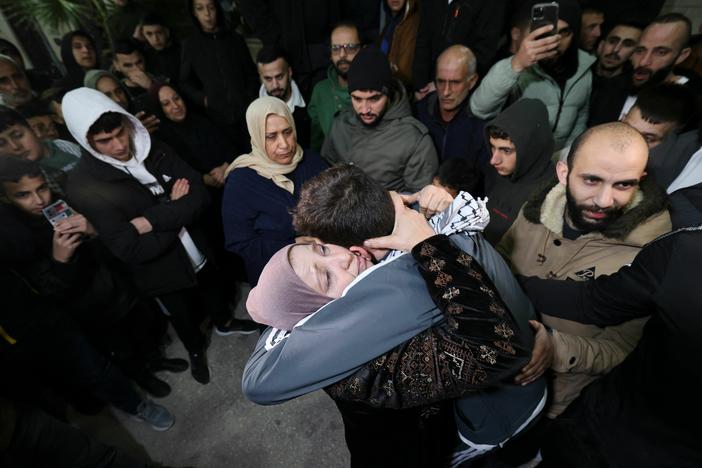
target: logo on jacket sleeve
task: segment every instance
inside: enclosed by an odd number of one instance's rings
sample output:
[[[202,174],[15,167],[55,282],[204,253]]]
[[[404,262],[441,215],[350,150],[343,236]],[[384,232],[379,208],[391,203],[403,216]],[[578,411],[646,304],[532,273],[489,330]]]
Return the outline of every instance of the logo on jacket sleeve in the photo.
[[[589,268],[578,271],[574,273],[575,276],[582,280],[590,280],[595,278],[595,266]]]

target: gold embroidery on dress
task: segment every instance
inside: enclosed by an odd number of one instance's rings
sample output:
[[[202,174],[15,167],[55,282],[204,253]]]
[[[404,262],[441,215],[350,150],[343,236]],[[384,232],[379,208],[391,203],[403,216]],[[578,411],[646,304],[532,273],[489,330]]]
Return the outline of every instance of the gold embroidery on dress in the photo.
[[[452,280],[454,278],[450,275],[443,272],[439,272],[434,282],[436,286],[442,287],[446,287]]]
[[[503,321],[503,323],[496,325],[494,328],[495,333],[500,336],[506,339],[507,339],[514,335],[514,331],[505,323]]]

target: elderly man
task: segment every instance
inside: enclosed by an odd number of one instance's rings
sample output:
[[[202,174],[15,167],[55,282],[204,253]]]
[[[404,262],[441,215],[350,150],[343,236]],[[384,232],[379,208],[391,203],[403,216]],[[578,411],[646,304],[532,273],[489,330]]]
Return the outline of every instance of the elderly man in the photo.
[[[2,104],[13,109],[19,106],[27,103],[34,97],[34,93],[31,88],[29,81],[24,71],[11,57],[4,55],[0,55],[0,99]]]
[[[412,116],[406,91],[399,81],[393,79],[389,63],[384,54],[377,48],[369,47],[360,52],[349,69],[349,87],[353,108],[345,111],[336,118],[321,151],[322,156],[332,164],[343,162],[353,163],[359,166],[388,190],[407,191],[417,191],[430,184],[438,169],[438,161],[434,147],[426,127]]]
[[[484,122],[471,114],[469,107],[469,94],[478,81],[476,58],[470,49],[461,45],[454,45],[445,50],[438,58],[436,64],[436,91],[417,103],[417,118],[428,128],[441,162],[454,158],[465,159],[478,168],[489,160],[483,134]]]

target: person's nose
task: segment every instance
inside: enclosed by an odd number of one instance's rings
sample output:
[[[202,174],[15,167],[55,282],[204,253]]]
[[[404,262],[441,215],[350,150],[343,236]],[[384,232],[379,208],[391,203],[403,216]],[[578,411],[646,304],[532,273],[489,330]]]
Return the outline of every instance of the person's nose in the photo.
[[[439,90],[442,97],[449,97],[451,93],[450,83],[446,82],[440,85],[440,90]]]
[[[611,207],[614,203],[613,190],[611,186],[603,186],[598,192],[595,198],[595,203],[599,208],[606,209]]]
[[[40,197],[38,193],[34,192],[32,194],[32,202],[37,206],[41,206],[45,203],[43,203],[43,199]]]
[[[615,45],[612,52],[617,53],[621,50],[622,45],[622,41],[618,41]]]
[[[490,164],[494,166],[500,163],[501,161],[499,157],[499,152],[495,149],[494,148],[491,152],[491,158],[489,162]]]
[[[347,56],[347,52],[345,47],[341,47],[339,50],[339,55],[341,58],[345,58]]]
[[[647,50],[649,51],[646,51],[641,59],[640,64],[640,66],[648,67],[652,64],[652,60],[653,54],[651,50]]]
[[[21,140],[9,139],[9,143],[10,147],[11,150],[16,153],[20,153],[22,151],[23,147]]]
[[[277,145],[279,149],[285,151],[289,149],[288,141],[285,137],[282,132],[278,135],[277,140]]]

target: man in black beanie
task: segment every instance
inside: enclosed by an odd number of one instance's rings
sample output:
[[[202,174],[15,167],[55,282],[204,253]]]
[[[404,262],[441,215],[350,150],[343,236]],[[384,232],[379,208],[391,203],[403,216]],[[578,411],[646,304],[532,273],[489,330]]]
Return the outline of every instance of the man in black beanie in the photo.
[[[322,156],[332,164],[345,162],[357,165],[389,190],[414,192],[430,184],[438,169],[438,159],[430,136],[426,127],[412,116],[407,94],[403,86],[393,78],[389,63],[385,55],[374,46],[360,51],[353,61],[348,73],[348,90],[351,96],[352,108],[343,111],[335,117],[331,130],[321,150]]]
[[[505,105],[521,98],[539,98],[547,107],[550,125],[553,130],[557,150],[570,145],[572,141],[586,129],[592,81],[591,67],[596,58],[578,49],[577,41],[581,24],[581,10],[576,0],[559,0],[559,18],[555,31],[550,24],[533,30],[524,38],[515,54],[496,63],[490,70],[472,96],[470,106],[474,115],[482,119],[494,118]],[[520,8],[530,9],[537,1],[531,0]]]

